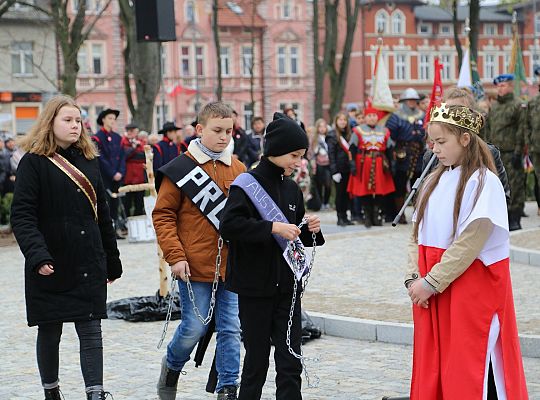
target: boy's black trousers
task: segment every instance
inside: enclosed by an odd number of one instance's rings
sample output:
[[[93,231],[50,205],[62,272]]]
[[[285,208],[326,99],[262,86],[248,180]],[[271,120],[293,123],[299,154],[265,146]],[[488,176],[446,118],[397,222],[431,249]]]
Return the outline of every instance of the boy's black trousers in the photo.
[[[275,348],[274,357],[276,368],[276,400],[301,400],[301,380],[302,366],[300,361],[289,353],[286,341],[287,323],[288,323],[292,297],[292,293],[278,293],[272,297],[253,297],[239,295],[239,314],[243,336],[244,347],[246,351],[238,400],[256,400],[261,398],[262,389],[268,372],[271,341]],[[293,322],[291,330],[291,348],[300,355],[301,335],[301,318],[300,291],[298,293],[293,316]]]

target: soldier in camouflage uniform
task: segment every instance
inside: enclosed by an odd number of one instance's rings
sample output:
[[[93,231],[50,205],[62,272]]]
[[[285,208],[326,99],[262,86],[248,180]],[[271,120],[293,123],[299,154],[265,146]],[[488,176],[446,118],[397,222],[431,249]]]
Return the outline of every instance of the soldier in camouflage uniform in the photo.
[[[527,134],[526,138],[529,150],[529,154],[534,166],[534,173],[536,174],[536,178],[540,181],[540,94],[529,102],[527,110]],[[540,77],[540,66],[535,66],[534,72],[537,77]],[[539,216],[540,214],[540,205],[539,207]]]
[[[503,74],[494,79],[498,94],[496,103],[492,107],[488,115],[485,133],[487,141],[491,142],[500,149],[502,159],[507,172],[511,190],[510,202],[508,206],[509,224],[509,230],[521,229],[520,221],[525,199],[525,175],[523,164],[525,141],[527,106],[514,97],[514,76],[510,74]]]

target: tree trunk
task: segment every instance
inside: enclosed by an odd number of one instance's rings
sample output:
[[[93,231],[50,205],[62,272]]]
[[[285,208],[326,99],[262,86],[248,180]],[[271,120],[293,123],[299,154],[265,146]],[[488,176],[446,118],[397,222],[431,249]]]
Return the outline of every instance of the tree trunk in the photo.
[[[7,12],[10,7],[17,1],[15,0],[0,0],[0,17],[6,12]]]
[[[218,17],[218,10],[219,12],[218,4],[218,0],[213,0],[213,4],[212,8],[213,10],[212,21],[212,25],[216,56],[217,64],[217,87],[216,92],[217,100],[220,101],[222,100],[222,90],[223,92],[222,83],[222,79],[221,56],[221,51],[219,34]]]
[[[319,38],[319,13],[318,0],[313,0],[312,4],[313,8],[312,30],[313,38],[313,49],[315,82],[314,111],[314,119],[317,120],[323,116],[323,88],[325,73],[322,67],[322,63],[319,57],[319,47],[320,43]]]
[[[341,110],[345,89],[353,42],[360,9],[360,0],[354,0],[354,8],[349,0],[345,0],[346,18],[346,35],[342,50],[342,57],[338,67],[336,63],[336,47],[332,47],[330,62],[328,67],[330,80],[330,97],[331,99],[329,112],[331,118]],[[333,29],[334,40],[337,40],[337,18],[335,20]],[[337,7],[339,6],[339,0],[336,0],[335,12],[337,17]]]
[[[456,49],[458,56],[458,66],[461,67],[463,55],[463,52],[460,40],[459,39],[459,23],[457,15],[458,1],[459,0],[453,0],[452,3],[452,19],[453,25],[454,41]]]
[[[470,27],[471,29],[469,34],[470,44],[470,51],[471,57],[474,61],[478,61],[478,41],[480,21],[479,15],[480,13],[480,0],[470,0]]]
[[[128,0],[119,0],[120,8],[120,18],[123,25],[126,43],[124,54],[124,84],[127,101],[134,121],[138,124],[140,128],[150,132],[153,125],[153,117],[155,101],[160,88],[161,80],[161,64],[160,43],[150,42],[137,42],[136,34],[135,15],[133,3]],[[135,82],[136,102],[133,98],[130,85],[130,75]]]

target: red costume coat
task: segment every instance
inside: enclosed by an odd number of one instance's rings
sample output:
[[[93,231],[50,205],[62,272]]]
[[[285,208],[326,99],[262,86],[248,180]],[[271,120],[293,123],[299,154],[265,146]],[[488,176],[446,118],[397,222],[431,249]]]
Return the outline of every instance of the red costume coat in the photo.
[[[356,154],[355,160],[356,166],[356,174],[350,177],[348,185],[348,192],[354,196],[381,195],[386,195],[395,191],[393,179],[389,170],[384,166],[385,156],[385,152],[390,133],[385,127],[379,126],[371,127],[365,124],[353,128],[353,134],[351,140],[351,152]]]

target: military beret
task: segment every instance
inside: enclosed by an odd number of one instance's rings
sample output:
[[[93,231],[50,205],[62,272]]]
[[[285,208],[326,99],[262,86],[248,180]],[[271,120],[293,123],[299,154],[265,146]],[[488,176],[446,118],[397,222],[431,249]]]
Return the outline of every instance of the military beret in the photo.
[[[502,74],[498,76],[493,80],[494,85],[496,85],[500,83],[505,82],[513,81],[514,79],[514,75],[512,74]]]

